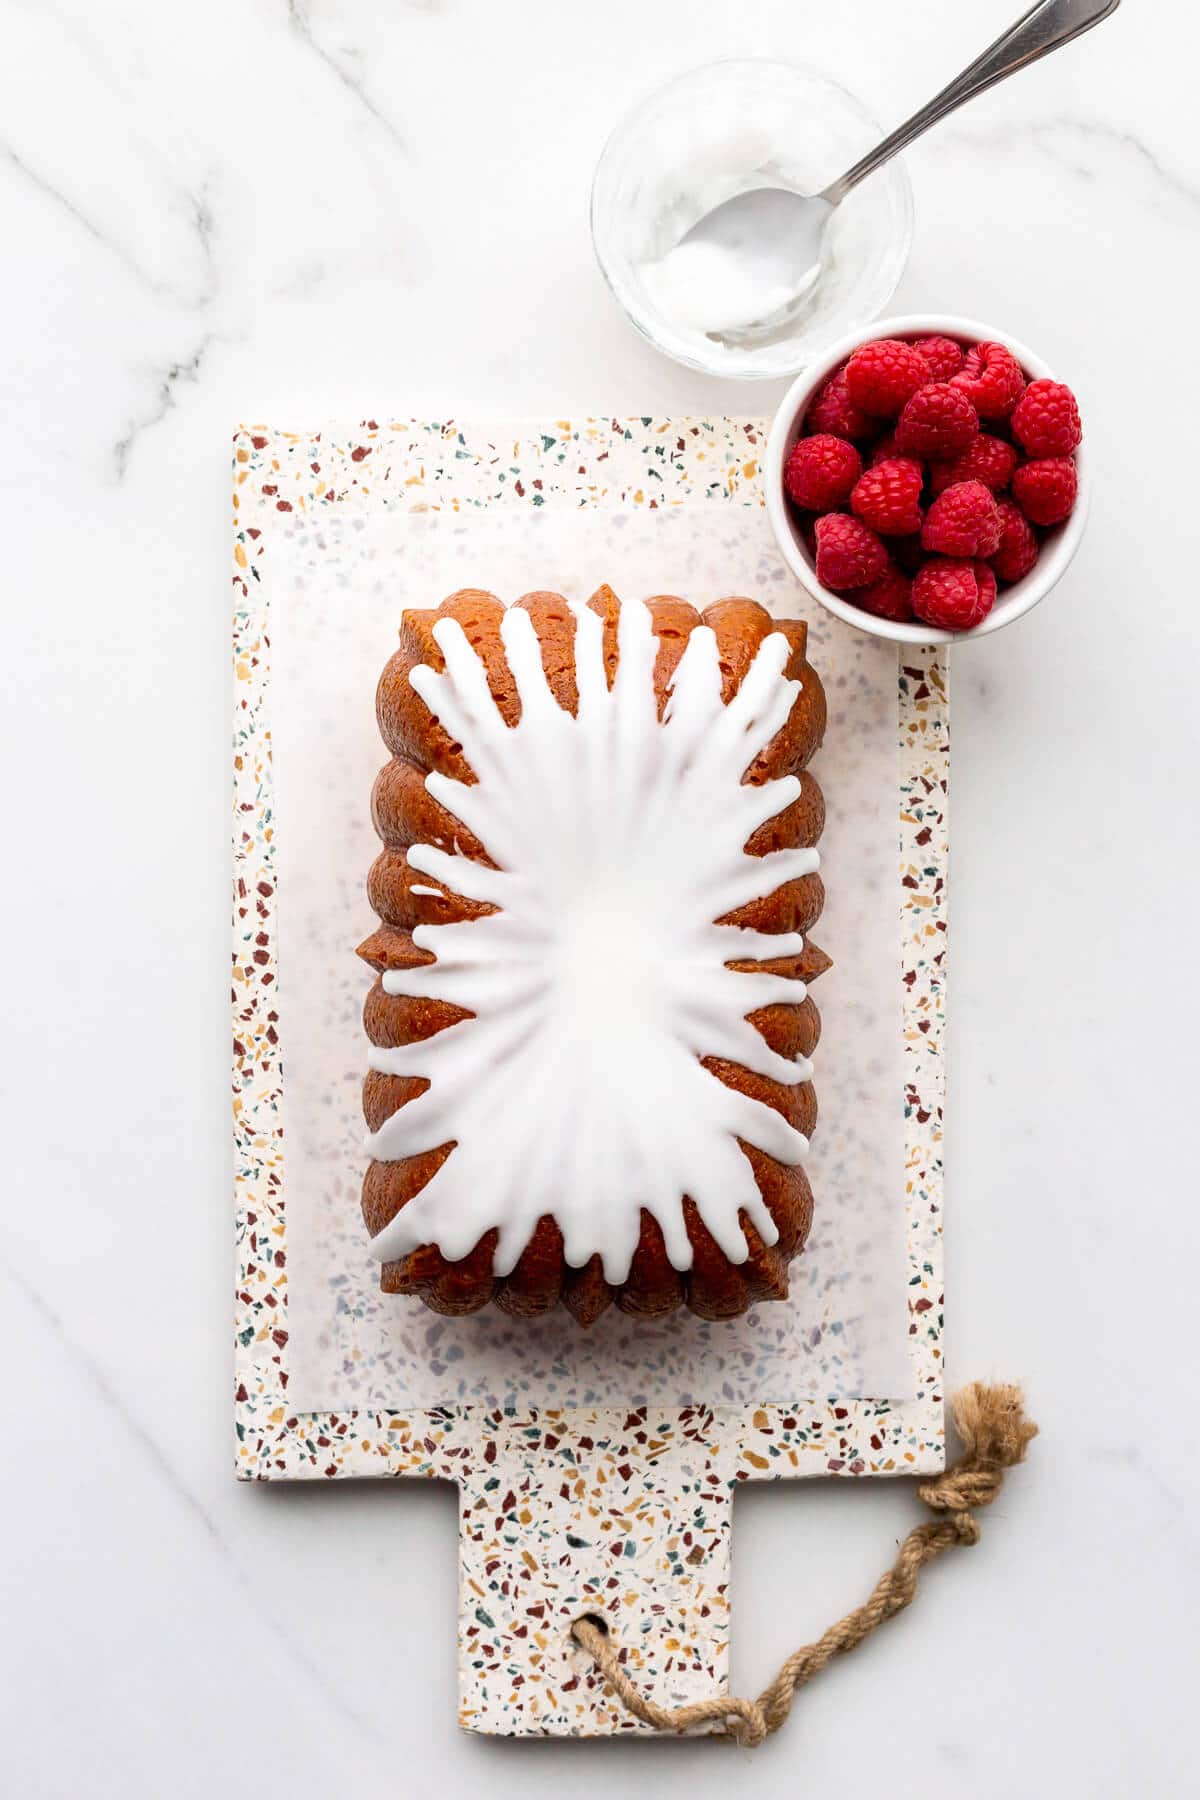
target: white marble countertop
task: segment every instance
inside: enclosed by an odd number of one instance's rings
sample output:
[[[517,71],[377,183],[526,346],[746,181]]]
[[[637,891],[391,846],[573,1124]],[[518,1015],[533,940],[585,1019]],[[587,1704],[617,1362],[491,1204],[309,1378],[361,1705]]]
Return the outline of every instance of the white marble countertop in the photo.
[[[1196,1118],[1197,659],[1195,282],[1200,272],[1199,20],[1166,0],[1132,0],[1094,36],[982,101],[911,154],[918,232],[899,306],[971,312],[1009,328],[1073,378],[1084,401],[1096,495],[1085,548],[1057,594],[1021,626],[956,653],[948,1343],[952,1376],[1022,1378],[1044,1434],[969,1558],[933,1572],[914,1612],[809,1691],[788,1731],[755,1756],[699,1745],[491,1744],[454,1727],[454,1507],[449,1490],[395,1483],[316,1491],[237,1488],[230,1475],[226,926],[228,433],[239,417],[308,425],[330,416],[767,410],[778,392],[704,381],[657,358],[617,316],[591,260],[585,211],[589,173],[608,126],[638,93],[677,68],[735,51],[802,55],[848,82],[888,121],[904,115],[1009,19],[1015,0],[805,8],[790,0],[590,7],[479,0],[0,1],[4,545],[7,944],[3,1057],[6,1235],[0,1262],[6,1465],[0,1737],[15,1796],[210,1796],[229,1792],[591,1794],[650,1779],[666,1794],[715,1791],[734,1768],[761,1793],[1172,1796],[1192,1791],[1197,1573],[1192,1305],[1200,1232],[1190,1116]],[[795,1484],[738,1502],[736,1685],[760,1686],[781,1654],[857,1601],[919,1509],[900,1487]]]

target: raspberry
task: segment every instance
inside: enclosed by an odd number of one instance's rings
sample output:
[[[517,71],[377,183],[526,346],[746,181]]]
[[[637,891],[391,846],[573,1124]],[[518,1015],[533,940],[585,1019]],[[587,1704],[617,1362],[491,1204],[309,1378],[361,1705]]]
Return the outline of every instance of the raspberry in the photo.
[[[929,336],[915,341],[913,347],[924,360],[929,371],[929,379],[939,382],[949,381],[959,371],[963,361],[963,350],[955,340],[944,336]]]
[[[1033,529],[1016,504],[1003,498],[998,503],[1001,525],[1000,547],[990,560],[992,568],[999,579],[1009,584],[1019,580],[1033,568],[1039,557],[1039,544]]]
[[[921,388],[906,402],[896,428],[896,443],[902,453],[920,458],[949,459],[963,451],[979,432],[978,416],[965,395],[949,383],[929,383]]]
[[[911,579],[893,565],[876,581],[854,593],[855,604],[878,617],[894,621],[911,621],[913,615],[911,603]]]
[[[784,469],[784,485],[789,496],[797,505],[818,511],[831,510],[847,500],[862,471],[862,460],[856,448],[846,440],[830,434],[817,434],[798,441],[791,450]]]
[[[981,482],[972,480],[949,487],[930,505],[922,530],[922,544],[926,550],[954,557],[986,557],[995,553],[1000,543],[1001,527],[1000,516],[994,496]]]
[[[981,482],[995,493],[1008,486],[1018,460],[1018,454],[1012,445],[993,435],[980,435],[958,457],[948,462],[935,463],[930,470],[931,489],[935,496],[956,483],[972,480]]]
[[[865,438],[871,435],[874,425],[872,419],[858,408],[850,398],[845,379],[845,365],[830,377],[819,391],[809,408],[804,423],[807,434],[826,433],[847,439]]]
[[[976,559],[972,562],[979,588],[980,604],[985,604],[984,616],[993,609],[997,595],[997,579],[994,571],[988,562]]]
[[[1012,427],[1015,436],[1030,457],[1036,458],[1068,456],[1080,442],[1082,433],[1079,411],[1074,395],[1065,385],[1051,380],[1039,379],[1030,383],[1013,412]]]
[[[980,623],[990,611],[994,603],[996,588],[994,578],[989,570],[985,580],[980,572],[987,566],[976,562],[935,557],[926,562],[913,581],[911,598],[915,616],[928,625],[951,630],[966,630]]]
[[[981,419],[1000,419],[1008,417],[1021,397],[1025,386],[1024,374],[1016,358],[1007,347],[998,343],[986,342],[975,345],[966,352],[961,369],[952,379],[953,385],[960,389],[971,402]]]
[[[853,403],[867,413],[888,418],[896,417],[905,403],[929,378],[927,366],[916,350],[909,344],[897,339],[881,339],[861,347],[852,354],[847,363],[845,373],[847,389]]]
[[[859,520],[843,513],[828,513],[816,522],[816,574],[821,584],[835,592],[865,587],[883,577],[889,565],[886,549],[876,534]]]
[[[854,513],[875,531],[883,535],[904,536],[920,530],[922,521],[920,499],[923,482],[921,466],[911,459],[895,458],[876,463],[859,477],[851,495],[851,506]]]
[[[1074,463],[1068,458],[1046,458],[1027,462],[1018,469],[1013,477],[1012,490],[1014,498],[1027,518],[1035,525],[1050,526],[1065,520],[1073,510],[1077,496],[1078,478]]]

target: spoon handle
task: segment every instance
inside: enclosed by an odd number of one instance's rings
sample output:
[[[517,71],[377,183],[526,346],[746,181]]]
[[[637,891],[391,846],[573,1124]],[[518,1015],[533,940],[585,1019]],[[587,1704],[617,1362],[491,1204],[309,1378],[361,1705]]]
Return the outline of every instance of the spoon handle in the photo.
[[[1116,10],[1120,0],[1039,0],[956,78],[845,173],[824,190],[821,197],[835,207],[861,180],[960,106],[997,83],[1083,34]]]

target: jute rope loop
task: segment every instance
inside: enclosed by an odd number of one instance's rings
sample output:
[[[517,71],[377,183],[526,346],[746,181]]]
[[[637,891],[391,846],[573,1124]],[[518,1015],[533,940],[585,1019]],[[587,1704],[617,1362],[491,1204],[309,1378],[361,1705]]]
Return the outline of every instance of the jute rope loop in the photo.
[[[908,1606],[915,1596],[921,1569],[951,1547],[976,1545],[982,1533],[973,1511],[991,1504],[1001,1490],[1006,1470],[1022,1461],[1039,1428],[1025,1417],[1021,1392],[1016,1386],[973,1383],[952,1398],[953,1419],[964,1449],[959,1459],[939,1477],[918,1487],[918,1496],[939,1517],[916,1526],[902,1542],[895,1563],[879,1580],[867,1601],[829,1628],[820,1639],[793,1652],[758,1699],[718,1696],[673,1709],[663,1708],[640,1692],[621,1665],[619,1649],[604,1622],[589,1614],[574,1622],[571,1636],[589,1653],[626,1710],[658,1731],[682,1733],[706,1724],[720,1727],[712,1734],[755,1747],[780,1728],[790,1713],[795,1693],[836,1657],[852,1651],[887,1620]]]

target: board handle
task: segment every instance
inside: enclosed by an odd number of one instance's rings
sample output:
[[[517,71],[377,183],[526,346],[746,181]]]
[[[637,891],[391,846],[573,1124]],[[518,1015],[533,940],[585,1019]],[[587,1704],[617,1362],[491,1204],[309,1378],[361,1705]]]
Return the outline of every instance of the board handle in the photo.
[[[492,1415],[478,1458],[460,1476],[459,1717],[463,1728],[494,1735],[601,1736],[649,1729],[630,1716],[571,1632],[584,1615],[614,1635],[630,1675],[679,1706],[728,1687],[732,1466],[736,1452],[706,1409],[695,1409],[661,1442],[655,1438],[653,1415],[643,1410]]]

